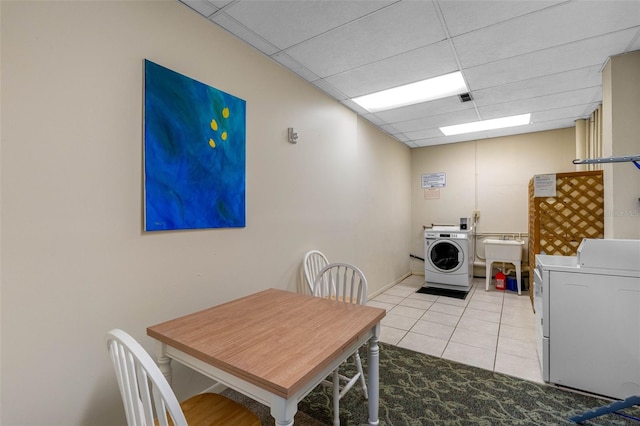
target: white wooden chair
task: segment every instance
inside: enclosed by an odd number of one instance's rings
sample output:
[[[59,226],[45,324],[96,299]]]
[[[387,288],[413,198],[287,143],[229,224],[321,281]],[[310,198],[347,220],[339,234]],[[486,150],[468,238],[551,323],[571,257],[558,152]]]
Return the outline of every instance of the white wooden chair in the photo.
[[[306,253],[303,260],[305,279],[312,295],[314,290],[313,286],[314,281],[321,269],[329,264],[326,256],[321,252],[317,250],[311,250]]]
[[[165,377],[150,356],[138,342],[125,332],[119,329],[115,329],[107,333],[108,350],[115,369],[118,383],[124,406],[128,426],[174,425],[178,426],[197,425],[227,425],[260,426],[260,421],[256,415],[245,407],[219,394],[211,393],[198,394],[181,403],[177,399]]]
[[[345,303],[366,305],[367,297],[367,282],[365,276],[356,266],[345,263],[331,263],[321,269],[314,281],[314,296],[336,300]],[[333,370],[331,382],[327,380],[323,383],[333,386],[333,402],[334,418],[333,422],[335,426],[340,425],[339,414],[339,401],[359,379],[366,400],[368,396],[367,387],[358,350],[356,350],[353,355],[356,364],[357,372],[352,378],[339,373],[339,369]]]

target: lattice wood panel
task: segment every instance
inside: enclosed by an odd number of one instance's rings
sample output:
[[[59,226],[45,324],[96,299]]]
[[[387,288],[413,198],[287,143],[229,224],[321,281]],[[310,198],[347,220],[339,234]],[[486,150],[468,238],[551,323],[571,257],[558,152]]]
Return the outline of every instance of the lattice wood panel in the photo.
[[[576,255],[578,247],[584,238],[604,238],[604,195],[603,172],[599,170],[556,174],[556,197],[534,197],[534,178],[529,181],[529,268],[535,268],[535,255],[540,253],[569,256]],[[529,294],[533,297],[533,273],[529,275]]]

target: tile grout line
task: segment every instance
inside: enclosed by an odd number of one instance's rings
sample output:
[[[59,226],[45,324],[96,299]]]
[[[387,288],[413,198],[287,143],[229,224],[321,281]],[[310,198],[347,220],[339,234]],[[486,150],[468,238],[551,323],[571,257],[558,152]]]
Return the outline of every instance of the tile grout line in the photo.
[[[500,338],[500,331],[502,327],[502,323],[504,308],[505,299],[504,298],[504,294],[503,294],[500,312],[500,317],[498,325],[498,333],[496,339],[496,343],[494,360],[493,365],[493,372],[497,371],[496,370],[497,359],[499,342]]]
[[[463,310],[455,325],[453,330],[442,352],[441,358],[445,359],[447,358],[443,358],[445,352],[447,348],[451,342],[453,336],[458,328],[458,326],[471,301],[471,299],[475,293],[476,290],[474,289],[472,294],[468,296],[470,298],[466,302],[463,308]]]
[[[500,333],[504,328],[503,321],[506,321],[505,310],[510,301],[504,292],[496,296],[492,299],[483,298],[481,290],[485,289],[483,285],[481,289],[479,281],[476,281],[468,298],[461,304],[450,303],[442,302],[442,297],[438,296],[432,301],[430,301],[429,307],[425,309],[420,317],[416,318],[409,316],[415,322],[408,329],[392,327],[398,331],[400,335],[396,343],[396,345],[408,338],[411,331],[421,320],[431,322],[423,318],[429,311],[457,317],[455,325],[443,323],[435,323],[443,326],[447,326],[453,329],[451,333],[447,339],[440,339],[445,342],[444,347],[440,355],[432,355],[445,359],[449,359],[443,357],[444,353],[452,341],[452,337],[456,330],[461,330],[460,325],[463,316],[469,313],[472,303],[479,302],[491,304],[495,306],[499,304],[499,310],[487,310],[488,313],[493,312],[499,313],[497,325],[498,329],[496,337],[495,351],[493,351],[493,362],[492,369],[488,370],[496,372],[498,348],[500,337]],[[422,310],[411,303],[405,304],[415,293],[420,286],[416,283],[412,283],[407,286],[411,289],[409,293],[391,295],[398,297],[397,301],[393,303],[389,303],[389,311],[399,307],[413,308]],[[454,314],[432,310],[436,303],[453,306],[462,307],[461,314]],[[432,338],[439,339],[438,337],[427,334],[424,336]],[[480,321],[485,321],[481,317],[476,319]],[[474,308],[483,311],[484,309]],[[422,335],[420,332],[415,334]]]

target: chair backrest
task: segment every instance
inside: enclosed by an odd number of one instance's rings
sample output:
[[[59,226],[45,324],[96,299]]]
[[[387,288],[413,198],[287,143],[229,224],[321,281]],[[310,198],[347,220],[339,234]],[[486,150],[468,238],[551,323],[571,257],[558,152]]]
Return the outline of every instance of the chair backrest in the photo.
[[[331,263],[320,270],[314,281],[314,296],[339,300],[346,303],[357,304],[366,304],[368,287],[366,279],[361,270],[355,266],[347,263]]]
[[[109,353],[115,369],[117,380],[124,405],[128,426],[153,426],[156,419],[160,426],[168,425],[167,412],[176,426],[187,426],[187,422],[177,399],[166,379],[151,357],[138,342],[125,332],[119,329],[114,329],[107,333],[107,342]]]
[[[305,254],[303,263],[304,267],[305,279],[310,290],[313,295],[314,288],[313,287],[315,278],[323,267],[327,266],[329,263],[325,255],[321,252],[317,250],[311,250]]]

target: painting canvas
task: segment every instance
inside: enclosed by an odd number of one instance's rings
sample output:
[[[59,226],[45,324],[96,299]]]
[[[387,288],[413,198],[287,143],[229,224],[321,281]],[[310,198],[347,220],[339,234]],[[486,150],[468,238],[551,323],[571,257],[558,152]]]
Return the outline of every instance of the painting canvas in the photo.
[[[246,102],[236,97],[145,59],[144,94],[144,201],[145,231],[191,229],[245,227],[245,188]]]

